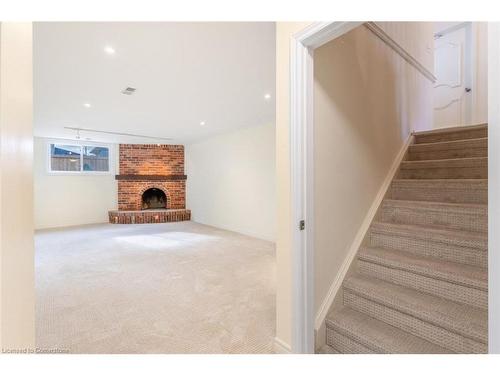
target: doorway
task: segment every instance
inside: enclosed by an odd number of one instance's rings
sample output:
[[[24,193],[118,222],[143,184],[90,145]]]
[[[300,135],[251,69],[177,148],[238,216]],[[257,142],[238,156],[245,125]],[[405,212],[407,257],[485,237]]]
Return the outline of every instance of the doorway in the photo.
[[[436,80],[433,92],[434,96],[433,101],[434,128],[439,128],[471,124],[472,98],[472,68],[473,63],[472,34],[471,22],[444,22],[446,23],[435,23],[434,64]]]

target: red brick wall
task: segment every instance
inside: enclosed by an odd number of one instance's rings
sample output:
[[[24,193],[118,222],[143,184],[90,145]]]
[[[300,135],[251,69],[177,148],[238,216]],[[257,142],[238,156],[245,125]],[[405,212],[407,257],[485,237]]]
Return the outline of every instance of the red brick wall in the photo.
[[[184,175],[184,146],[180,145],[148,145],[120,144],[119,149],[119,166],[120,174],[125,175],[129,174],[170,175]]]
[[[119,173],[122,175],[184,175],[184,146],[180,145],[146,145],[120,144],[119,151]],[[149,181],[145,179],[140,181],[122,180],[118,180],[118,210],[142,210],[141,203],[142,193],[149,188],[158,188],[164,191],[167,197],[167,208],[172,209],[185,209],[185,180],[167,181]]]

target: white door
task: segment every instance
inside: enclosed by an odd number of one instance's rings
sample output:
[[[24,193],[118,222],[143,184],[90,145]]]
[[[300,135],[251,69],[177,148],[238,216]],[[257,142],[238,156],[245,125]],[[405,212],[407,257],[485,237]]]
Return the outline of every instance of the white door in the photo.
[[[471,98],[470,89],[467,85],[468,77],[467,69],[470,69],[470,61],[467,56],[468,50],[466,43],[467,41],[467,31],[465,26],[458,29],[437,37],[435,41],[435,73],[437,80],[434,87],[434,128],[466,125],[469,121],[470,102]]]

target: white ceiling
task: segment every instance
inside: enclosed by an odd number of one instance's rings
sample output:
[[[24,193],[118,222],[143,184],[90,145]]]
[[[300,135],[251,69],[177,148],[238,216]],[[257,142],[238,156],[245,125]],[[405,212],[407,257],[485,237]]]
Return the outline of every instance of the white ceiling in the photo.
[[[274,123],[275,49],[275,30],[274,23],[93,23],[36,23],[34,30],[34,132],[36,136],[74,139],[77,133],[63,128],[67,126],[172,138],[170,142],[104,134],[82,132],[80,137],[98,141],[125,143],[188,143],[208,136],[251,126]],[[138,89],[132,96],[123,95],[121,91],[129,85]],[[103,50],[107,46],[113,47],[117,53],[109,55]],[[270,101],[263,98],[266,93],[272,94]],[[91,108],[85,108],[84,103],[91,103]],[[205,121],[206,126],[200,126],[200,121]]]

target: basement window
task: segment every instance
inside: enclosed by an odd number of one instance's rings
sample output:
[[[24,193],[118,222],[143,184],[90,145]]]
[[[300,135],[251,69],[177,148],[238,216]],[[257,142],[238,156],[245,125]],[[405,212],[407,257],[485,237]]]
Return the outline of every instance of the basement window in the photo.
[[[84,145],[50,143],[49,152],[49,172],[55,172],[78,173],[109,173],[110,169],[109,160],[110,150],[108,146],[98,145]]]

